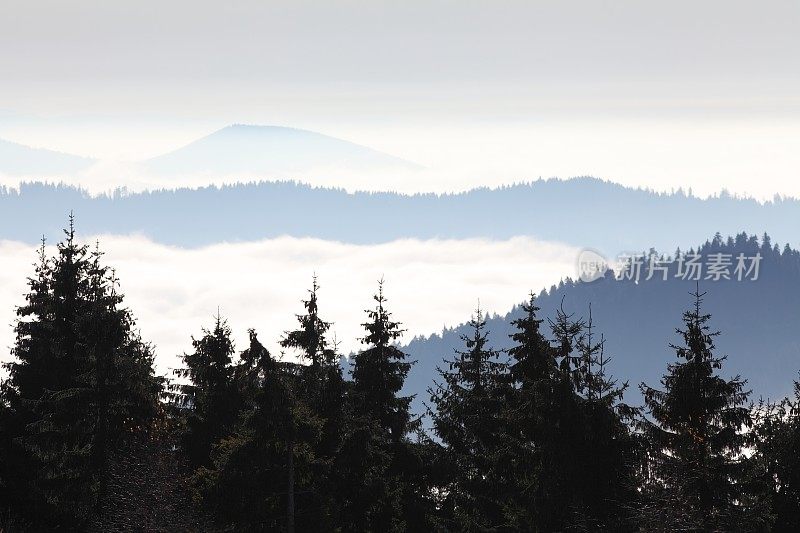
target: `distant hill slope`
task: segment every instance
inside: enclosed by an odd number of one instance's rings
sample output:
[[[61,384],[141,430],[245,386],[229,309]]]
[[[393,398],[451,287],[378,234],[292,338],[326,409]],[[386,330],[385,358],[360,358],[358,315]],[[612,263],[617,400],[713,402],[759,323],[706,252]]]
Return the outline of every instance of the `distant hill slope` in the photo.
[[[698,235],[768,232],[778,241],[800,245],[800,200],[778,200],[764,204],[751,200],[724,196],[704,200],[681,193],[661,194],[588,178],[566,180],[543,180],[528,184],[445,195],[350,192],[285,182],[257,183],[93,197],[71,187],[24,183],[19,191],[0,190],[0,238],[36,243],[42,234],[58,235],[70,210],[74,210],[83,233],[140,233],[162,243],[191,247],[225,241],[246,241],[280,236],[313,237],[362,244],[386,242],[403,238],[477,238],[504,239],[522,235],[584,247],[593,247],[613,256],[623,251],[640,251],[652,246],[662,250],[673,250],[679,243],[694,242]]]
[[[0,139],[0,174],[21,177],[34,177],[38,178],[70,175],[86,169],[96,161],[92,159],[45,149],[34,148],[20,144]]]
[[[298,177],[309,171],[339,170],[356,171],[369,171],[420,168],[412,163],[357,144],[306,130],[275,126],[231,125],[175,151],[149,160],[143,164],[152,173],[177,175],[204,174],[219,176],[240,175],[244,177],[257,177],[270,179]]]
[[[704,310],[712,314],[711,328],[722,332],[716,340],[719,355],[728,355],[723,374],[730,376],[738,373],[747,379],[755,400],[762,396],[774,399],[789,394],[800,368],[800,252],[788,247],[781,249],[740,234],[735,240],[716,239],[706,243],[697,250],[702,256],[715,253],[756,255],[759,251],[763,256],[757,281],[700,281],[700,290],[705,291]],[[674,328],[682,326],[682,314],[693,302],[688,293],[695,290],[695,282],[671,278],[662,282],[657,275],[649,281],[618,281],[608,277],[589,283],[568,281],[541,293],[537,299],[545,333],[550,334],[546,318],[553,318],[562,301],[566,312],[587,317],[590,302],[597,335],[605,334],[607,355],[612,357],[610,372],[621,382],[628,380],[631,385],[625,399],[632,404],[640,404],[638,385],[643,381],[652,386],[658,385],[667,365],[675,360],[675,353],[667,344],[680,342]],[[404,349],[416,362],[407,381],[406,392],[416,394],[414,406],[418,413],[424,411],[423,401],[428,403],[427,389],[436,375],[435,368],[457,348],[463,348],[459,335],[467,331],[463,325],[430,337],[413,339]],[[497,350],[510,347],[511,321],[520,315],[521,309],[516,307],[506,315],[489,319],[490,342]]]

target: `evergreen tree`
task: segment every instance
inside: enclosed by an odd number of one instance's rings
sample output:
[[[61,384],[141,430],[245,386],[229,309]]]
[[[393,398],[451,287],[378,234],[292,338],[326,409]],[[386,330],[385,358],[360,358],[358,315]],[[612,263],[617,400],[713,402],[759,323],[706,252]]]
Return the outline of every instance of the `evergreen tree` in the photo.
[[[317,292],[320,289],[314,276],[308,300],[302,300],[307,313],[296,315],[299,325],[298,329],[287,332],[280,343],[282,347],[297,350],[304,365],[302,373],[305,395],[326,419],[328,414],[334,415],[337,419],[342,406],[343,378],[338,356],[334,345],[330,343],[326,336],[332,324],[321,319],[319,315]],[[329,451],[335,450],[335,442],[325,444],[333,447]],[[330,432],[336,428],[328,428]]]
[[[5,396],[9,389],[6,384],[0,381],[0,516],[7,517],[20,511],[17,507],[20,499],[15,493],[15,489],[21,485],[19,480],[22,476],[22,472],[15,470],[14,461],[17,455],[14,449],[13,435],[20,433],[14,430],[14,418],[8,402]],[[2,528],[4,519],[0,517],[0,528]]]
[[[565,311],[562,298],[561,306],[556,311],[555,320],[548,320],[553,337],[554,348],[558,362],[558,368],[564,385],[571,384],[572,389],[577,390],[583,386],[584,378],[582,368],[586,361],[584,356],[576,352],[577,342],[586,325],[582,318],[574,319],[574,313],[569,314]]]
[[[40,339],[50,344],[52,352],[52,366],[47,370],[61,375],[51,379],[52,386],[46,386],[33,405],[35,419],[28,425],[29,433],[24,439],[26,447],[40,463],[37,487],[57,509],[74,510],[78,516],[90,513],[92,500],[89,458],[91,449],[90,389],[86,377],[90,363],[79,336],[80,318],[89,311],[90,273],[91,263],[86,245],[78,245],[74,238],[73,225],[66,233],[66,241],[58,245],[59,254],[54,261],[51,283],[55,324],[49,339]],[[15,369],[12,365],[12,377]]]
[[[149,431],[149,425],[162,413],[158,400],[163,390],[163,379],[155,377],[153,370],[154,355],[151,346],[143,342],[138,333],[134,330],[135,322],[129,310],[123,307],[123,297],[118,290],[118,281],[114,272],[100,263],[101,254],[98,244],[92,258],[90,271],[88,308],[80,322],[88,363],[88,367],[82,379],[91,389],[93,438],[91,461],[99,477],[97,488],[98,505],[102,514],[108,487],[109,470],[114,452],[130,442],[131,438]]]
[[[515,386],[508,418],[513,429],[514,419],[520,416],[520,425],[509,442],[517,444],[517,492],[512,494],[511,501],[517,504],[511,515],[519,529],[538,531],[560,531],[573,529],[585,516],[580,495],[584,454],[584,421],[577,390],[583,387],[585,358],[577,349],[585,323],[564,310],[563,303],[556,311],[555,319],[548,321],[553,339],[548,344],[540,330],[542,321],[536,317],[537,308],[532,298],[523,308],[525,315],[514,323],[518,330],[511,338],[518,343],[510,352],[513,361],[512,374]]]
[[[352,398],[359,412],[377,421],[381,432],[385,434],[387,440],[393,443],[401,442],[415,428],[408,408],[413,397],[398,395],[411,368],[411,363],[406,361],[406,354],[393,344],[403,333],[399,323],[391,320],[391,315],[384,306],[386,300],[383,294],[383,281],[378,286],[378,294],[373,297],[376,302],[376,309],[366,310],[369,320],[362,325],[368,334],[360,341],[369,347],[354,356],[352,367]]]
[[[12,353],[16,360],[4,366],[9,372],[9,379],[2,383],[2,402],[4,406],[4,431],[2,435],[4,468],[4,489],[6,505],[13,508],[19,514],[34,518],[45,506],[42,494],[34,488],[35,473],[40,467],[34,456],[25,449],[23,439],[27,434],[27,426],[37,419],[33,410],[36,400],[42,396],[47,387],[55,388],[59,385],[54,381],[60,377],[48,371],[48,362],[53,360],[50,331],[55,324],[51,291],[52,261],[47,255],[44,238],[38,252],[38,262],[35,266],[35,275],[28,279],[29,292],[26,296],[26,304],[17,309],[18,320],[15,327],[17,338]]]
[[[445,453],[451,464],[449,484],[443,488],[447,499],[443,506],[452,510],[454,524],[449,527],[466,531],[479,531],[494,530],[504,526],[503,505],[498,499],[498,488],[503,486],[498,462],[501,456],[499,449],[502,432],[502,412],[507,392],[507,364],[499,360],[499,353],[487,347],[487,334],[484,330],[486,322],[479,308],[469,323],[473,334],[461,336],[467,349],[457,352],[454,358],[447,360],[448,369],[438,369],[442,382],[436,382],[430,392],[435,411],[431,411],[435,431],[445,446]]]
[[[714,339],[719,333],[711,332],[708,323],[711,315],[701,313],[702,296],[699,289],[693,293],[694,307],[683,314],[684,329],[676,329],[684,344],[670,346],[675,350],[678,361],[669,365],[667,374],[661,379],[662,389],[654,389],[642,383],[641,388],[649,416],[640,422],[648,441],[650,460],[650,477],[645,488],[645,501],[640,512],[641,527],[658,530],[665,527],[689,531],[724,531],[757,530],[762,517],[752,510],[752,499],[747,486],[749,462],[743,453],[750,436],[744,431],[752,426],[750,411],[746,405],[749,393],[745,388],[746,382],[737,376],[727,381],[718,375],[725,358],[714,356]]]
[[[591,312],[588,321],[574,318],[560,307],[550,325],[553,337],[552,345],[541,331],[542,320],[537,315],[539,309],[532,294],[530,300],[522,306],[523,315],[512,323],[518,329],[511,336],[516,345],[510,348],[512,388],[506,410],[505,441],[507,457],[500,463],[509,466],[506,515],[515,529],[533,531],[593,530],[620,531],[631,528],[624,511],[635,489],[632,477],[635,446],[625,421],[630,412],[620,401],[624,388],[618,386],[607,376],[604,340],[596,341]]]
[[[557,401],[562,397],[572,401],[572,395],[558,395],[562,391],[556,351],[541,332],[542,319],[538,318],[539,309],[532,294],[530,300],[522,306],[523,315],[511,323],[517,330],[510,336],[515,344],[509,351],[511,359],[510,374],[514,387],[512,395],[506,406],[505,419],[506,440],[508,444],[506,462],[514,473],[505,511],[510,523],[518,530],[542,531],[555,527],[566,512],[561,506],[567,499],[567,490],[563,473],[554,458],[561,455],[563,448],[561,432],[565,427],[554,422],[566,413],[566,406]]]
[[[775,405],[761,405],[755,431],[757,435],[757,451],[756,458],[764,474],[765,486],[765,499],[769,502],[770,512],[774,521],[772,530],[776,532],[792,532],[800,530],[800,382],[794,381],[794,398],[788,398]]]
[[[192,338],[193,352],[182,356],[185,367],[174,371],[179,378],[189,381],[173,387],[176,393],[174,399],[178,406],[185,409],[186,426],[181,437],[182,446],[192,465],[196,467],[211,466],[211,454],[213,446],[221,439],[231,433],[241,408],[241,397],[234,378],[235,370],[232,359],[234,349],[229,325],[217,314],[213,330],[203,329],[201,338]]]
[[[296,350],[304,364],[297,367],[297,387],[293,390],[304,399],[314,417],[318,418],[322,424],[320,437],[314,449],[314,461],[312,465],[312,481],[302,502],[305,519],[310,523],[315,523],[317,528],[324,529],[332,528],[344,495],[336,488],[339,480],[335,479],[332,470],[333,463],[340,450],[345,422],[344,403],[346,388],[335,344],[330,342],[326,336],[332,324],[321,319],[319,313],[317,295],[319,287],[314,276],[308,300],[302,300],[306,313],[297,315],[298,329],[287,332],[281,342],[282,347]]]
[[[348,426],[337,465],[345,481],[347,497],[343,511],[344,529],[366,531],[402,531],[408,529],[410,520],[416,522],[425,514],[425,490],[415,483],[421,469],[421,462],[414,444],[409,439],[409,433],[419,428],[419,422],[412,419],[409,408],[412,397],[398,396],[411,366],[403,352],[393,344],[403,332],[385,307],[382,280],[375,296],[376,307],[365,311],[369,319],[363,326],[367,334],[361,341],[368,347],[353,357],[351,372],[353,380],[349,393]]]
[[[153,353],[133,329],[134,322],[129,311],[122,307],[123,296],[117,291],[117,280],[108,268],[101,265],[99,248],[93,253],[76,241],[73,220],[70,216],[70,225],[55,257],[47,258],[43,242],[35,276],[30,279],[26,305],[18,308],[17,339],[3,396],[8,399],[11,422],[18,446],[12,446],[12,454],[25,468],[26,474],[17,479],[19,492],[31,496],[27,503],[30,513],[47,510],[32,517],[37,521],[49,519],[62,523],[79,523],[93,515],[102,512],[111,455],[132,439],[147,431],[158,411],[158,398],[163,383],[153,375]]]
[[[258,340],[255,332],[250,330],[250,347],[242,353],[241,359],[251,365],[254,388],[251,406],[246,410],[234,434],[222,440],[214,452],[214,467],[203,472],[203,493],[208,507],[222,525],[238,530],[284,531],[311,531],[320,525],[313,522],[314,516],[307,515],[305,501],[300,501],[298,512],[294,509],[297,495],[305,495],[311,486],[316,447],[319,440],[322,422],[295,392],[298,382],[298,365],[276,361]]]
[[[577,475],[572,487],[573,508],[571,514],[571,529],[602,531],[633,531],[635,528],[631,510],[637,497],[636,469],[639,446],[630,426],[638,411],[623,403],[622,399],[627,383],[618,386],[616,381],[609,376],[607,368],[610,360],[605,351],[605,338],[601,335],[600,340],[595,343],[594,324],[590,305],[588,319],[583,324],[583,329],[577,340],[576,348],[579,355],[578,380],[576,390],[583,438],[574,443],[573,460],[578,467],[575,471]]]

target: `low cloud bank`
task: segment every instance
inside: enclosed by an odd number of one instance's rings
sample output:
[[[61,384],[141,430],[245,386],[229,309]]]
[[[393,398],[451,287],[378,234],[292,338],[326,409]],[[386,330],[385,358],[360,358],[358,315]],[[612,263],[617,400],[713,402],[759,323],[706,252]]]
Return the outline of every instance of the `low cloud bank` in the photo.
[[[190,335],[200,336],[202,327],[211,325],[217,310],[230,322],[238,350],[246,348],[247,328],[256,328],[263,343],[275,354],[279,353],[278,341],[284,331],[295,326],[294,314],[303,312],[301,299],[306,297],[314,273],[318,274],[322,318],[334,322],[332,330],[344,354],[356,348],[363,333],[364,309],[371,307],[378,280],[384,277],[390,309],[407,330],[405,341],[417,335],[434,333],[467,320],[478,303],[488,312],[505,312],[524,299],[530,290],[538,291],[574,273],[578,250],[570,246],[523,237],[500,241],[476,239],[452,240],[400,240],[378,245],[355,245],[317,239],[285,237],[246,243],[223,243],[197,249],[186,249],[162,245],[138,236],[99,235],[85,238],[86,243],[99,239],[107,263],[116,269],[128,306],[133,310],[144,338],[156,344],[158,371],[164,373],[178,364],[178,354],[191,349]],[[12,241],[0,241],[0,360],[8,362],[13,341],[14,309],[23,304],[27,277],[32,275],[37,251],[30,245]]]

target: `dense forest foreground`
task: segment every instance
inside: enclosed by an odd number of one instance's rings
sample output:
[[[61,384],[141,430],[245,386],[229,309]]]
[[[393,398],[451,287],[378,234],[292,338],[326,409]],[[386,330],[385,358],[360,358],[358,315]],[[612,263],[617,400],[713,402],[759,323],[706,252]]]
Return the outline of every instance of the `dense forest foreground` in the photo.
[[[320,311],[317,280],[313,279],[295,329],[281,337],[282,354],[270,353],[251,329],[248,348],[236,354],[227,322],[221,316],[195,336],[179,370],[172,376],[156,376],[153,347],[141,338],[112,268],[104,264],[100,248],[78,244],[72,220],[53,258],[42,248],[24,304],[17,309],[16,339],[0,390],[0,531],[80,530],[85,531],[782,531],[800,531],[800,384],[795,383],[795,396],[778,402],[754,402],[745,376],[727,376],[724,356],[715,349],[716,332],[702,300],[714,298],[713,287],[686,296],[686,312],[673,318],[680,341],[670,346],[675,358],[664,361],[660,383],[638,383],[644,406],[626,405],[624,376],[613,377],[612,358],[590,312],[581,318],[557,307],[546,321],[532,295],[513,322],[509,349],[495,350],[488,341],[486,316],[476,309],[457,351],[446,355],[425,395],[426,425],[411,409],[412,398],[401,392],[414,362],[396,344],[404,330],[390,313],[382,281],[364,318],[363,349],[346,359],[338,351]],[[785,368],[787,382],[799,368]],[[667,341],[653,338],[653,348]]]

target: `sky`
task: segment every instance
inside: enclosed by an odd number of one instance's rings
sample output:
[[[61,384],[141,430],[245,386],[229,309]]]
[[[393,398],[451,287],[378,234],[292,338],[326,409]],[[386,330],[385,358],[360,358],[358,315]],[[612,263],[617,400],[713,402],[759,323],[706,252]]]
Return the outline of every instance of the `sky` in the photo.
[[[792,1],[719,1],[658,3],[633,1],[570,0],[557,2],[473,1],[192,2],[6,1],[0,24],[0,138],[120,162],[151,157],[171,150],[231,123],[272,124],[305,128],[353,141],[426,165],[433,173],[415,181],[365,184],[373,188],[450,190],[550,177],[593,175],[625,184],[665,190],[682,186],[709,195],[722,189],[767,199],[778,193],[800,196],[796,178],[800,160],[800,74],[796,66],[800,43],[796,27],[800,5]],[[124,183],[126,171],[107,164],[91,177],[113,185]],[[342,187],[364,188],[361,182],[341,183]]]

